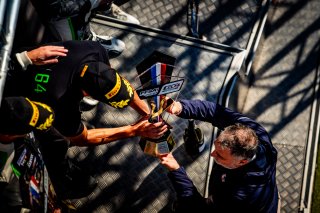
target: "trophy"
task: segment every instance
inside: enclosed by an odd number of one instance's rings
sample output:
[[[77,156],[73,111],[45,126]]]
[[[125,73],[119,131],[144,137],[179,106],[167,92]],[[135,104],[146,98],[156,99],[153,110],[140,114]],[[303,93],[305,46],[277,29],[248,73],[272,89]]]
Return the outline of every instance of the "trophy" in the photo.
[[[149,120],[149,122],[153,123],[161,121],[166,122],[163,118],[162,114],[173,102],[173,94],[179,92],[185,80],[177,75],[173,75],[175,59],[174,57],[167,55],[158,51],[155,51],[140,63],[136,67],[138,74],[137,78],[140,82],[140,85],[136,89],[138,96],[142,99],[146,99],[151,109]],[[160,139],[141,138],[139,144],[142,150],[147,154],[152,156],[156,156],[168,153],[176,146],[169,127],[169,129]],[[171,94],[171,98],[166,97],[167,94]]]

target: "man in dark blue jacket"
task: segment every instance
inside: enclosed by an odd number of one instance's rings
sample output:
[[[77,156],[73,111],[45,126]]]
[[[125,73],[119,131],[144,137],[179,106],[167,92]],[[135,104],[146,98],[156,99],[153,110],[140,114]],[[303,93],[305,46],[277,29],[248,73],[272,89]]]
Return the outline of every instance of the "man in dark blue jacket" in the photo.
[[[209,194],[208,198],[202,197],[193,184],[187,175],[183,167],[180,166],[171,154],[160,156],[161,163],[170,170],[168,175],[177,193],[178,203],[176,210],[178,212],[186,211],[193,212],[222,212],[227,213],[231,212],[274,213],[278,212],[278,192],[276,182],[276,171],[277,151],[273,146],[270,138],[267,132],[261,125],[237,112],[230,110],[212,102],[195,100],[182,100],[174,103],[167,111],[182,118],[199,120],[211,123],[222,131],[213,143],[215,148],[211,154],[215,161],[213,166],[209,188]]]

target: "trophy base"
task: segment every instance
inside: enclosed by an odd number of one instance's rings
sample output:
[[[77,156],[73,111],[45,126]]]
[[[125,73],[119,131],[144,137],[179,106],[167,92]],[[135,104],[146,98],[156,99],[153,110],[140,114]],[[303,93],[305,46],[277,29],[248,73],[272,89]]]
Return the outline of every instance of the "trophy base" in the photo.
[[[173,148],[175,145],[175,143],[171,133],[169,129],[161,138],[157,139],[153,140],[155,139],[142,138],[140,139],[139,144],[144,153],[155,157],[161,155],[170,153]]]

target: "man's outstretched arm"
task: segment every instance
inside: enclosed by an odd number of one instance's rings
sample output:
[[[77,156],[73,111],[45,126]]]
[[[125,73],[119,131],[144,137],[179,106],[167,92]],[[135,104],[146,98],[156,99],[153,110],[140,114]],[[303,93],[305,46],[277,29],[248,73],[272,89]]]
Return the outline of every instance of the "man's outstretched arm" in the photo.
[[[69,137],[72,145],[83,146],[97,145],[109,143],[118,140],[138,136],[155,139],[161,137],[167,130],[167,125],[161,122],[151,123],[148,121],[148,117],[141,118],[141,120],[134,124],[126,126],[113,128],[101,128],[87,130],[89,129],[84,128],[83,132],[77,136],[73,137]]]

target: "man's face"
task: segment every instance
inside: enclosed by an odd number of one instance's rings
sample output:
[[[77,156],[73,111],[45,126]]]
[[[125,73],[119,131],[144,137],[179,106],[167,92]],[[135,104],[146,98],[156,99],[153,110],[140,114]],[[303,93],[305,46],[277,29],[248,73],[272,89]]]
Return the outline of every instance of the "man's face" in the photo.
[[[239,167],[247,163],[248,162],[246,159],[242,159],[238,157],[232,155],[230,150],[231,149],[222,147],[218,137],[214,142],[214,149],[211,154],[211,155],[214,159],[216,163],[228,169],[234,169]]]

